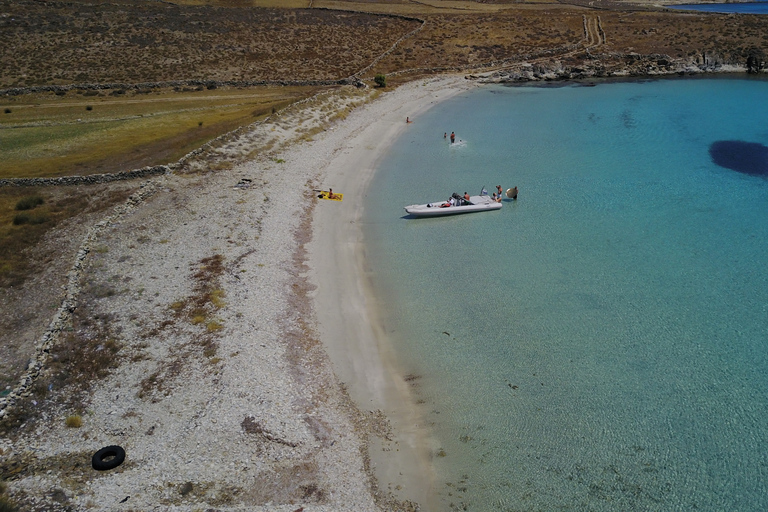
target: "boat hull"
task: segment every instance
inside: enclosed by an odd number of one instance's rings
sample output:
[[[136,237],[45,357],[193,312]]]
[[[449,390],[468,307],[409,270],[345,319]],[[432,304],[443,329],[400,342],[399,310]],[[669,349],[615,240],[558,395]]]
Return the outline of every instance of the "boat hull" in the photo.
[[[411,205],[404,207],[406,212],[411,215],[418,217],[434,217],[497,210],[502,208],[502,203],[495,202],[488,196],[471,196],[469,201],[473,204],[460,206],[440,207],[446,201],[440,201],[417,205]]]

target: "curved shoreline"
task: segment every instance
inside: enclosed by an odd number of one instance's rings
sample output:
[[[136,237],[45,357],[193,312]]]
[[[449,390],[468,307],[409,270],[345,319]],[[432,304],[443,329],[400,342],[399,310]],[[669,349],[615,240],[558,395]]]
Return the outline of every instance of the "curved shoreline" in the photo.
[[[370,442],[371,469],[381,489],[387,489],[399,499],[417,502],[426,510],[433,510],[435,501],[434,477],[431,467],[429,434],[416,408],[393,351],[383,331],[365,263],[365,248],[361,226],[365,198],[378,161],[385,156],[400,133],[407,128],[406,117],[414,118],[438,103],[475,86],[462,78],[450,77],[411,82],[353,113],[340,129],[349,133],[321,174],[321,188],[331,188],[345,194],[342,202],[322,202],[316,206],[313,222],[313,240],[309,245],[310,277],[317,287],[314,298],[321,339],[334,366],[334,371],[360,409],[383,411],[392,428],[391,436]]]
[[[186,176],[164,175],[152,179],[159,192],[137,212],[108,227],[88,262],[89,275],[98,280],[123,275],[129,294],[104,298],[104,307],[124,317],[113,319],[125,329],[124,341],[140,353],[168,348],[187,339],[160,327],[148,342],[138,328],[147,329],[155,324],[134,325],[131,314],[166,320],[169,304],[180,299],[191,284],[186,270],[216,252],[230,265],[219,283],[227,292],[229,305],[218,313],[224,326],[219,362],[202,359],[203,367],[169,379],[168,394],[156,393],[156,402],[138,399],[129,392],[152,368],[145,358],[128,365],[96,389],[85,420],[90,437],[62,426],[61,409],[41,423],[38,432],[18,444],[0,438],[0,454],[8,459],[50,453],[70,458],[107,444],[127,444],[129,463],[109,477],[90,481],[69,500],[85,507],[88,500],[121,502],[129,493],[133,496],[123,509],[170,503],[168,510],[192,510],[191,499],[168,491],[191,481],[200,489],[195,506],[205,504],[228,510],[297,510],[283,487],[305,485],[294,492],[316,489],[326,492],[303,497],[308,510],[395,510],[384,503],[390,493],[398,500],[420,503],[423,510],[436,510],[436,478],[432,471],[430,431],[416,410],[395,351],[388,345],[366,267],[361,219],[369,187],[379,162],[406,127],[406,116],[419,123],[419,114],[457,94],[482,85],[455,75],[411,81],[352,111],[341,121],[328,124],[310,143],[298,142],[277,153],[264,154],[229,171]],[[256,498],[284,501],[255,504],[253,495],[236,498],[241,501],[224,506],[202,485],[252,487],[269,474],[276,483]],[[47,496],[52,485],[64,486],[62,473],[25,475],[12,485],[31,496]],[[345,196],[342,202],[316,200],[310,189],[330,187]],[[228,474],[223,469],[243,454],[249,455],[239,472]],[[360,449],[350,426],[358,415],[368,417],[356,434],[363,437]],[[136,242],[137,233],[148,226],[156,243]],[[237,189],[236,181],[246,176],[253,188]],[[200,362],[188,355],[183,364],[192,367]],[[111,391],[117,381],[123,389],[119,398]],[[179,460],[178,453],[188,454],[195,464]],[[373,503],[369,490],[384,500]],[[339,397],[339,381],[346,392]]]

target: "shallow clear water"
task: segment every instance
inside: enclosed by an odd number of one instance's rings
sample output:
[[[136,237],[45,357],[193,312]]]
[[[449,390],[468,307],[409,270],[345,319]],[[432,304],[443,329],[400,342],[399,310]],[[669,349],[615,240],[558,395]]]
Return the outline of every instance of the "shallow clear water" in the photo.
[[[488,86],[443,103],[416,119],[380,165],[368,195],[364,227],[376,292],[385,305],[384,318],[410,382],[436,437],[434,466],[443,481],[437,489],[445,509],[492,510],[768,510],[768,177],[768,122],[768,80],[692,79],[545,88]],[[445,199],[453,192],[476,194],[484,185],[491,193],[497,184],[521,189],[518,201],[506,200],[500,211],[433,219],[405,218],[404,205]],[[452,146],[442,135],[455,130],[458,141]],[[714,158],[743,172],[716,165]]]

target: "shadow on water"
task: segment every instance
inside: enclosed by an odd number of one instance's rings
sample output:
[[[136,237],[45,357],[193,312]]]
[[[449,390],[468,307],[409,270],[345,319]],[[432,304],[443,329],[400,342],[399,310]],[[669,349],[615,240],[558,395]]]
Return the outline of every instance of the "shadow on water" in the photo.
[[[757,176],[768,176],[768,147],[762,144],[735,140],[729,141],[717,141],[711,144],[709,152],[713,162],[719,166],[750,175]]]

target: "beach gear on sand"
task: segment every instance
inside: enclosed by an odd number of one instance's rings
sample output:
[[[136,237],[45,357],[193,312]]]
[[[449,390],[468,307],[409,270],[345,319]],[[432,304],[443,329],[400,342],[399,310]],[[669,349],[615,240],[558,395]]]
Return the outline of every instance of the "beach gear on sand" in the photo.
[[[335,193],[334,191],[333,196],[334,197],[329,197],[329,192],[327,191],[320,191],[320,193],[318,196],[319,199],[331,200],[338,201],[342,201],[343,199],[343,194]]]

